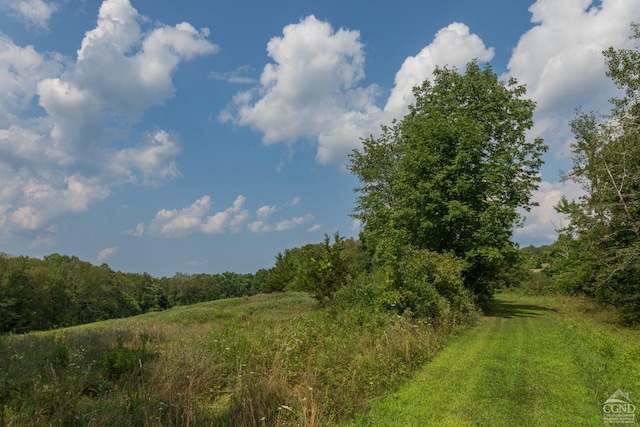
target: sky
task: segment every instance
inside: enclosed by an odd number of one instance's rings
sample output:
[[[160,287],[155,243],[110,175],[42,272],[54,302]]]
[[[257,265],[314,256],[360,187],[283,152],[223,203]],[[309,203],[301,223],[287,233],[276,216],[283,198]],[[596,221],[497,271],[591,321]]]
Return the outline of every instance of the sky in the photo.
[[[577,198],[581,191],[574,183],[561,181],[561,172],[571,169],[571,134],[568,124],[577,109],[606,113],[617,89],[606,76],[602,51],[608,47],[631,48],[630,22],[640,22],[640,3],[636,0],[465,0],[433,1],[321,0],[221,1],[117,0],[0,0],[0,253],[38,257],[52,253],[66,254],[126,272],[147,272],[157,277],[183,273],[253,272],[273,266],[278,251],[321,241],[325,235],[358,236],[359,226],[350,215],[355,207],[357,180],[347,169],[349,152],[360,147],[360,138],[378,134],[381,125],[403,117],[412,101],[411,88],[431,76],[436,65],[463,68],[471,60],[488,63],[504,82],[512,76],[527,87],[527,96],[538,103],[530,138],[542,137],[550,147],[541,172],[542,182],[533,197],[541,205],[528,213],[524,227],[515,230],[514,238],[521,246],[551,243],[565,221],[552,209],[562,195]]]

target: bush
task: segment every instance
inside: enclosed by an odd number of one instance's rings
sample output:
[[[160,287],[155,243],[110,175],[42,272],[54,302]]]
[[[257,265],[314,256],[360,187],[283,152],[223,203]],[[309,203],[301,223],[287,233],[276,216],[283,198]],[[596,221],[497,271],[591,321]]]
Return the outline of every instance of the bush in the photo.
[[[450,254],[440,254],[424,250],[410,251],[398,264],[376,269],[371,273],[359,276],[348,286],[337,291],[332,306],[344,310],[360,306],[368,310],[391,310],[399,314],[411,317],[428,319],[433,323],[466,323],[475,312],[472,295],[464,286],[462,275],[464,265],[463,261]]]
[[[445,318],[451,315],[455,318],[461,316],[467,318],[474,309],[472,295],[464,286],[462,273],[464,266],[463,261],[450,254],[441,254],[424,250],[417,250],[401,261],[399,268],[400,283],[398,289],[402,294],[400,298],[401,307],[404,306],[412,311],[416,317],[427,317],[437,322],[441,318]]]

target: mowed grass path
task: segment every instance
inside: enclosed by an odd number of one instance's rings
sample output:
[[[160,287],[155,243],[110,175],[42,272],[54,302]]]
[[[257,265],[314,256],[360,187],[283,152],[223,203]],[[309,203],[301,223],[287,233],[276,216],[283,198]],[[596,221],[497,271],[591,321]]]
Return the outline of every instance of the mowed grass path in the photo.
[[[359,426],[604,426],[602,407],[604,400],[619,388],[635,397],[634,401],[640,406],[640,345],[628,338],[629,334],[637,338],[637,331],[619,330],[607,322],[594,323],[572,306],[576,300],[560,301],[550,297],[530,297],[507,294],[498,296],[491,310],[473,327],[454,339],[440,354],[400,390],[373,403],[371,411],[353,424]]]

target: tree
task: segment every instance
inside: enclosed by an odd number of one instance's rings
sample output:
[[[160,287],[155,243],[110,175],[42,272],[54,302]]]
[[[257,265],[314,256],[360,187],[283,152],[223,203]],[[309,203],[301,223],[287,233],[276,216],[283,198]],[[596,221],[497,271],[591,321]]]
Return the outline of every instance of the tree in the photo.
[[[295,269],[292,262],[291,252],[287,249],[284,254],[280,253],[276,254],[276,261],[274,267],[270,269],[268,274],[265,279],[262,289],[263,292],[268,293],[285,291],[291,282],[292,283],[295,278]]]
[[[320,254],[314,256],[311,252],[307,252],[307,257],[302,270],[300,270],[301,288],[311,293],[314,298],[323,303],[327,299],[331,300],[335,292],[346,285],[352,277],[351,265],[345,256],[344,249],[345,239],[336,232],[334,235],[334,240],[332,244],[329,237],[326,234]]]
[[[533,125],[534,102],[523,98],[526,90],[512,78],[504,85],[488,65],[482,68],[475,61],[468,64],[463,75],[454,68],[438,68],[434,73],[434,79],[414,88],[415,103],[409,107],[408,115],[388,127],[382,126],[382,136],[363,139],[363,149],[352,153],[350,168],[363,184],[355,190],[359,193],[354,217],[363,223],[362,239],[373,248],[379,262],[398,262],[410,250],[428,250],[440,253],[451,253],[467,262],[464,272],[465,285],[481,298],[487,297],[493,284],[500,281],[510,261],[518,255],[515,246],[511,241],[513,227],[522,223],[521,209],[527,210],[532,206],[531,195],[540,180],[538,173],[546,147],[541,139],[527,140],[526,133]]]
[[[572,146],[574,166],[565,178],[581,184],[586,194],[577,200],[562,199],[555,209],[569,217],[571,223],[562,232],[579,241],[578,247],[585,253],[579,256],[591,272],[588,276],[590,280],[580,283],[581,290],[591,293],[603,301],[618,306],[626,322],[640,322],[640,316],[640,192],[640,45],[634,49],[609,49],[603,52],[608,69],[607,74],[624,93],[623,97],[611,100],[612,108],[608,115],[600,116],[593,112],[587,113],[579,112],[570,125],[576,140]],[[640,41],[640,24],[632,24],[632,39]]]

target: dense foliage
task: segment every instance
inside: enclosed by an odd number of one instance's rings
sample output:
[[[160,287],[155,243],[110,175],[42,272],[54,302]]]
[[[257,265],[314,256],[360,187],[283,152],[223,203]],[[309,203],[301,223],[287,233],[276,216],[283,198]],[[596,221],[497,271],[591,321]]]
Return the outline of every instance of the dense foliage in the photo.
[[[608,49],[604,54],[608,69],[607,74],[624,93],[622,98],[612,100],[612,111],[604,117],[591,113],[580,112],[570,124],[576,140],[573,144],[574,165],[567,178],[581,184],[585,194],[578,200],[563,199],[557,207],[558,211],[568,216],[571,222],[556,244],[560,253],[565,255],[559,259],[565,272],[560,278],[565,289],[587,293],[595,296],[602,301],[618,307],[626,322],[640,322],[640,221],[640,119],[640,45],[633,49]],[[640,24],[632,25],[634,39],[640,42]]]
[[[276,255],[276,261],[274,267],[269,270],[262,287],[262,292],[270,292],[290,290],[298,290],[310,292],[317,300],[322,301],[330,299],[337,290],[346,285],[354,278],[367,270],[370,260],[370,255],[358,240],[351,238],[347,239],[335,233],[332,244],[330,237],[326,234],[323,243],[310,244],[286,250]]]
[[[506,84],[501,82],[489,66],[482,68],[475,61],[468,64],[464,75],[451,68],[437,68],[433,82],[427,80],[414,90],[415,100],[408,115],[390,127],[383,127],[382,136],[365,138],[362,150],[352,152],[350,169],[361,181],[355,216],[363,225],[362,239],[374,253],[378,263],[399,273],[404,259],[413,257],[412,251],[426,250],[455,256],[463,262],[462,273],[465,285],[481,303],[490,297],[492,286],[508,281],[509,266],[517,259],[517,249],[511,240],[513,228],[521,222],[520,208],[527,210],[533,205],[530,198],[540,179],[538,173],[546,147],[541,140],[527,141],[526,133],[533,125],[534,102],[524,99],[525,88],[512,79]]]

